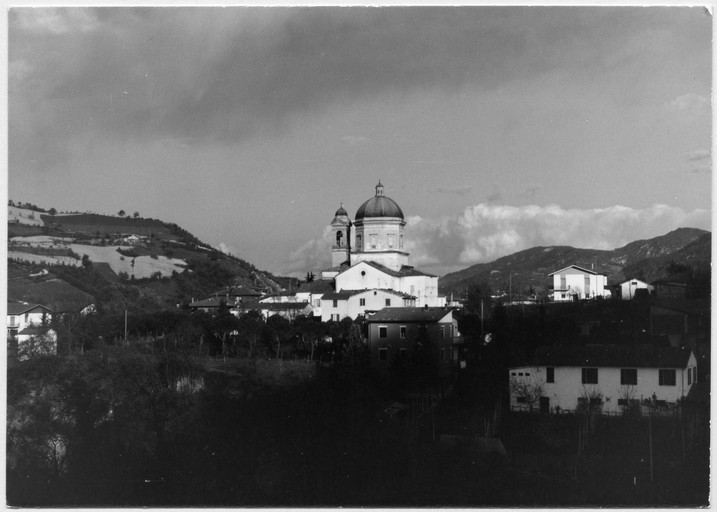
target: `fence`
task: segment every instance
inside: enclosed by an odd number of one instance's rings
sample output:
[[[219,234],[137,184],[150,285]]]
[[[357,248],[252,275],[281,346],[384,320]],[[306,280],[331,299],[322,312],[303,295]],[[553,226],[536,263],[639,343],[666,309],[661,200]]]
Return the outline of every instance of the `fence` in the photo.
[[[681,415],[681,407],[677,405],[673,407],[661,407],[651,408],[647,406],[642,406],[633,409],[616,411],[603,410],[598,407],[592,408],[590,412],[596,415],[617,417],[634,415],[639,416],[651,416],[672,417]],[[565,409],[557,408],[551,408],[547,414],[558,415],[586,415],[589,409]],[[541,414],[540,407],[534,407],[532,410],[524,406],[520,406],[510,405],[510,411],[513,412],[532,414]]]

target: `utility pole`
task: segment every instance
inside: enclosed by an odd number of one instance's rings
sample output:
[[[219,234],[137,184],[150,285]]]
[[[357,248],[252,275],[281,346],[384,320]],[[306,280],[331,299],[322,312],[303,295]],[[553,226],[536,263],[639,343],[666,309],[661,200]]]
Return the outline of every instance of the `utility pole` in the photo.
[[[124,339],[126,345],[127,339],[127,308],[125,311],[124,334]]]

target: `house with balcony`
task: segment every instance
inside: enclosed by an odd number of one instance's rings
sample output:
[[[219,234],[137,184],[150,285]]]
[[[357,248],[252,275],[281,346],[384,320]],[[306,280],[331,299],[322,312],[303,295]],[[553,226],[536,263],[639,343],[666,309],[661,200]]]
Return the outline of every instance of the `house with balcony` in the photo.
[[[21,331],[28,327],[33,326],[47,325],[50,323],[53,313],[52,309],[40,304],[32,304],[12,302],[7,302],[7,332],[8,338],[13,338]]]
[[[552,279],[552,283],[550,287],[552,290],[552,298],[554,302],[566,302],[585,299],[592,299],[600,297],[605,298],[610,297],[611,293],[607,287],[607,276],[594,271],[583,268],[576,265],[572,265],[549,274],[548,277]]]
[[[367,325],[371,365],[381,371],[388,371],[395,358],[410,358],[421,348],[428,348],[438,365],[440,376],[445,378],[451,375],[459,363],[462,338],[458,330],[458,322],[454,315],[454,310],[442,307],[387,307],[375,312],[371,312],[366,315],[365,321]]]
[[[687,396],[691,388],[697,381],[697,361],[691,348],[659,347],[651,345],[595,345],[573,346],[538,347],[530,364],[509,368],[510,396],[510,410],[541,412],[573,411],[588,407],[596,408],[607,413],[619,413],[631,408],[643,413],[673,407],[683,398]]]

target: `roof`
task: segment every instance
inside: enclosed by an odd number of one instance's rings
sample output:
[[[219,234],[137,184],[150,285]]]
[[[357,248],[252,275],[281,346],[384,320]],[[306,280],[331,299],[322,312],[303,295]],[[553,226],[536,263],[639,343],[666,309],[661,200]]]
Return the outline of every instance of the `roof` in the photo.
[[[199,308],[207,308],[214,307],[218,308],[223,304],[230,305],[227,301],[225,296],[221,296],[217,297],[212,297],[190,303],[188,307]]]
[[[33,304],[15,303],[7,302],[7,315],[18,315],[23,314],[29,312],[34,309],[38,308],[42,308],[50,313],[54,312],[49,308],[40,304]]]
[[[325,294],[321,299],[330,300],[344,300],[356,295],[373,291],[379,291],[401,297],[406,298],[415,298],[415,296],[402,292],[391,289],[371,288],[373,289],[363,289],[351,290],[347,289],[336,292]]]
[[[539,347],[534,354],[534,360],[535,364],[547,366],[583,366],[606,367],[656,367],[686,368],[691,352],[690,348],[668,347],[658,347],[651,345],[586,345],[584,346],[563,346]]]
[[[329,293],[334,290],[333,281],[331,280],[316,279],[316,280],[310,282],[302,283],[300,285],[295,291],[295,293],[311,293],[315,294],[320,293]]]
[[[404,215],[401,209],[393,199],[383,195],[383,187],[380,182],[376,187],[376,195],[363,203],[356,212],[355,219],[357,220],[366,218],[389,217],[404,219]]]
[[[341,204],[339,209],[335,212],[335,217],[344,216],[348,216],[348,215],[347,211],[343,208],[343,204]]]
[[[369,265],[382,272],[394,277],[406,277],[417,276],[436,277],[436,276],[417,270],[411,266],[402,266],[400,270],[398,271],[393,270],[381,264],[377,263],[373,261],[361,261],[352,266],[351,268],[362,263]]]
[[[233,297],[242,296],[261,296],[261,293],[251,289],[240,287],[229,287],[215,292],[211,295],[218,296],[224,296],[228,295]]]
[[[418,322],[433,323],[438,322],[453,311],[453,308],[435,307],[386,307],[377,312],[366,317],[366,322]]]
[[[264,310],[277,311],[298,310],[302,310],[310,304],[307,302],[284,302],[282,303],[262,303],[258,305],[258,308]]]
[[[24,329],[17,334],[20,335],[28,335],[32,336],[43,335],[51,331],[51,328],[47,326],[29,326]]]
[[[599,275],[599,273],[592,270],[585,269],[576,265],[571,265],[569,266],[564,268],[553,272],[547,275],[551,276],[562,272],[569,269],[576,269],[582,272],[594,275]]]

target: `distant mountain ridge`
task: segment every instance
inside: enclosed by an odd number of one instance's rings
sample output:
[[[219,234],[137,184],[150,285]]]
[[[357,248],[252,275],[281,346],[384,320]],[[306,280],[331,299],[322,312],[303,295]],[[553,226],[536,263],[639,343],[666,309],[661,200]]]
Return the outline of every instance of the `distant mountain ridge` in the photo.
[[[489,284],[493,292],[505,292],[509,290],[515,293],[546,292],[549,274],[573,264],[607,274],[610,286],[631,278],[638,277],[648,282],[667,277],[675,266],[686,266],[701,272],[709,272],[711,260],[711,232],[694,228],[679,228],[666,234],[650,239],[634,241],[614,250],[582,249],[566,246],[533,247],[498,259],[492,262],[476,264],[460,271],[450,273],[440,278],[439,287],[441,293],[462,295],[469,286],[482,282]]]

